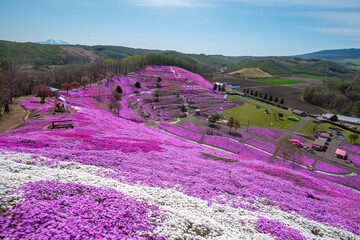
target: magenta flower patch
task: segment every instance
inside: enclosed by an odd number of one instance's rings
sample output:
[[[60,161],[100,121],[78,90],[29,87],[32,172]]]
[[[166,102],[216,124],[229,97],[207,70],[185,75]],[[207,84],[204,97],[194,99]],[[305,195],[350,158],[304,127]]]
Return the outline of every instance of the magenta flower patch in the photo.
[[[132,198],[127,197],[123,194],[112,189],[106,188],[100,188],[72,183],[62,183],[54,181],[41,181],[28,184],[17,191],[23,193],[23,201],[17,204],[0,216],[0,238],[15,239],[101,239],[105,238],[110,239],[165,239],[164,237],[156,236],[150,233],[159,225],[155,221],[155,217],[161,215],[161,211],[155,206],[151,206],[145,202],[139,202]]]
[[[278,240],[306,240],[306,238],[300,234],[298,230],[288,227],[279,222],[275,220],[265,218],[260,216],[258,220],[256,228],[259,232],[267,234],[269,234]]]

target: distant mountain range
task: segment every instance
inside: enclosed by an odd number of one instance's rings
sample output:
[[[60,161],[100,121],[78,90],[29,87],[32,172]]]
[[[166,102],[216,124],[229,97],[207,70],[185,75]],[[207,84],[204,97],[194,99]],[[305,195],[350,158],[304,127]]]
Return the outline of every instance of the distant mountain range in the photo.
[[[318,58],[322,59],[340,61],[346,59],[360,59],[360,49],[350,48],[352,49],[343,49],[329,50],[325,50],[311,53],[300,55],[296,56],[298,57],[305,58]]]
[[[73,45],[69,43],[61,40],[59,40],[50,39],[45,41],[41,41],[35,42],[41,44],[57,45]]]
[[[101,45],[95,46],[77,45],[73,45],[61,40],[54,40],[50,39],[46,41],[35,43],[24,43],[5,41],[0,41],[0,59],[7,59],[17,64],[24,64],[36,66],[51,65],[64,65],[76,63],[86,63],[95,61],[101,59],[113,59],[124,58],[141,54],[151,54],[153,53],[165,55],[188,62],[190,64],[199,64],[215,66],[219,69],[226,66],[229,71],[235,71],[246,68],[259,68],[271,74],[280,75],[297,73],[318,74],[340,74],[355,70],[360,70],[360,49],[350,49],[328,50],[288,57],[264,57],[212,55],[198,54],[187,54],[175,51],[154,50],[133,48],[118,46],[111,46]]]

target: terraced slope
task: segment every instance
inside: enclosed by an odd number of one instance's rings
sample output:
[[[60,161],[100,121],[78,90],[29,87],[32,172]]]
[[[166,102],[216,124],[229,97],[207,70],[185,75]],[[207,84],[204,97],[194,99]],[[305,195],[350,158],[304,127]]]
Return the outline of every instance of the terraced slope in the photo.
[[[75,111],[70,117],[68,112],[43,117],[53,110],[53,100],[47,100],[46,104],[39,104],[35,97],[23,102],[23,106],[32,112],[32,116],[18,128],[0,135],[0,205],[0,238],[11,239],[74,238],[155,239],[311,239],[358,239],[360,234],[359,230],[360,194],[341,186],[260,161],[240,149],[238,154],[212,149],[137,123],[136,111],[125,103],[127,98],[135,97],[140,103],[145,95],[151,96],[158,88],[152,87],[158,76],[162,78],[162,89],[196,94],[200,92],[212,95],[212,85],[201,77],[179,68],[152,66],[140,72],[103,81],[97,86],[71,91],[66,95],[68,106]],[[111,101],[110,90],[119,83],[123,89],[122,107],[119,116],[97,106]],[[64,118],[74,121],[74,128],[42,130],[45,125]],[[133,93],[133,83],[142,79],[140,93]]]

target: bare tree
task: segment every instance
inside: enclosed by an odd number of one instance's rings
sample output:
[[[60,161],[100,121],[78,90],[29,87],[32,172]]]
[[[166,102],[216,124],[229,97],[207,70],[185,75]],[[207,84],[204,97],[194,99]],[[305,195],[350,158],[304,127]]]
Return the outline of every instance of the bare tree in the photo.
[[[90,83],[90,78],[87,76],[85,75],[81,77],[81,83],[83,84],[84,88],[85,89],[88,83],[89,85]]]
[[[240,123],[238,119],[235,119],[234,123],[235,133],[236,134],[237,127],[238,129],[240,127]]]
[[[294,157],[295,153],[298,152],[296,147],[291,141],[290,142],[288,137],[283,137],[279,139],[276,144],[276,148],[270,161],[272,164],[275,157],[278,156],[283,158],[283,167],[284,165],[284,164],[287,159],[290,160],[291,157]]]
[[[51,96],[52,94],[52,92],[49,86],[45,85],[40,85],[33,88],[33,94],[37,95],[36,96],[41,98],[41,102],[43,103],[45,102],[45,98]]]
[[[104,94],[105,90],[103,86],[102,81],[99,81],[97,84],[97,88],[99,96],[98,97],[99,101],[101,99],[101,95]]]
[[[231,133],[231,129],[234,125],[234,118],[232,117],[231,116],[227,123],[227,125],[230,129],[230,133]]]
[[[359,135],[354,133],[349,135],[349,139],[351,143],[355,143],[359,137]]]
[[[274,112],[272,114],[276,122],[278,115],[278,113]]]
[[[80,86],[80,85],[77,81],[73,81],[71,84],[72,87],[77,89],[78,91],[78,89]]]
[[[72,85],[68,83],[64,82],[66,83],[62,83],[60,87],[62,90],[66,90],[68,94],[68,91],[72,89]]]

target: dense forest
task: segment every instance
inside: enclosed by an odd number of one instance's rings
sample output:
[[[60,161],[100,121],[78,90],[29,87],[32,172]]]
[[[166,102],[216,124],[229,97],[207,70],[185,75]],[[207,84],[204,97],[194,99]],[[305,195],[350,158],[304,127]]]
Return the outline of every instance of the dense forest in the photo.
[[[320,86],[311,86],[306,88],[303,94],[304,100],[310,103],[328,110],[334,113],[342,114],[344,115],[360,117],[360,84],[356,84],[355,82],[335,80],[326,81]]]
[[[126,74],[130,72],[136,71],[141,69],[148,65],[165,65],[178,66],[198,74],[202,75],[206,78],[211,79],[214,68],[196,63],[191,63],[175,57],[161,54],[154,54],[142,55],[144,54],[118,59],[102,59],[91,63],[72,65],[68,65],[47,71],[42,71],[38,69],[24,69],[19,65],[13,64],[7,60],[0,60],[0,118],[8,109],[8,103],[10,103],[13,97],[32,94],[33,88],[40,85],[46,85],[58,88],[61,88],[61,84],[78,82],[80,84],[90,84],[101,79],[111,77],[120,74]]]

